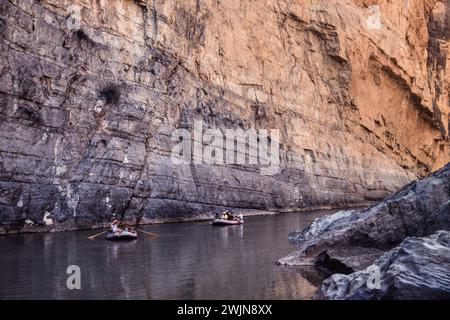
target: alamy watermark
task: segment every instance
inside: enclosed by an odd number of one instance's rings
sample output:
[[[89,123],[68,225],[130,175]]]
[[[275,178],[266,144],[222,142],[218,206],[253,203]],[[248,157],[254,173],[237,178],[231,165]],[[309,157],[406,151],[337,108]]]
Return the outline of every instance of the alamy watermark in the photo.
[[[75,5],[70,5],[67,9],[68,17],[66,21],[66,25],[70,31],[71,30],[80,29],[81,25],[81,9],[79,6]]]
[[[73,289],[80,290],[81,288],[81,270],[79,266],[77,265],[70,265],[69,267],[68,265],[66,272],[69,276],[66,281],[66,285],[69,290],[75,290]]]
[[[194,122],[194,126],[192,132],[187,129],[177,129],[172,132],[171,140],[174,145],[171,154],[172,163],[177,165],[186,164],[231,165],[254,165],[259,167],[261,175],[274,175],[278,173],[280,168],[280,148],[279,139],[280,135],[278,129],[259,129],[258,132],[253,129],[226,129],[223,131],[217,128],[207,128],[205,131],[203,121],[199,120]]]
[[[379,6],[377,5],[370,5],[368,8],[370,15],[367,19],[366,22],[366,26],[368,30],[381,30],[382,28],[381,15],[381,11]]]
[[[371,265],[371,266],[366,269],[368,270],[366,270],[369,274],[366,284],[368,289],[371,290],[380,290],[381,288],[381,271],[379,266],[375,265]]]

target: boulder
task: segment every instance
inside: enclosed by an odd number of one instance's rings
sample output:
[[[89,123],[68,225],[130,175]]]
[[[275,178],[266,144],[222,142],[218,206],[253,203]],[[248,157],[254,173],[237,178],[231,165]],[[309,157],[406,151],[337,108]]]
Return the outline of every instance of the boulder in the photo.
[[[318,296],[323,299],[450,299],[450,231],[439,231],[429,237],[407,237],[400,245],[386,253],[367,268],[349,275],[335,274],[323,282]]]
[[[350,271],[360,270],[376,260],[380,256],[380,252],[390,250],[406,238],[412,236],[426,236],[434,233],[439,230],[450,230],[450,163],[438,171],[420,180],[412,182],[374,206],[366,209],[342,211],[330,216],[316,219],[309,227],[302,231],[290,234],[290,240],[299,243],[298,250],[284,258],[279,259],[279,264],[296,265],[304,265],[319,264],[330,259],[322,259],[327,256],[342,263]]]

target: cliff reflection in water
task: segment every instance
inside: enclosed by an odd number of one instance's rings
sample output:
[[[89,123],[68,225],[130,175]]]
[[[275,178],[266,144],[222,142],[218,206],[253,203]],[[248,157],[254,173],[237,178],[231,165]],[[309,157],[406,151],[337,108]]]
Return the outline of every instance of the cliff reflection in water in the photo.
[[[143,229],[159,234],[158,238],[150,239],[141,233],[138,240],[127,242],[109,242],[101,238],[94,241],[87,239],[94,231],[83,231],[52,234],[22,234],[2,237],[0,243],[1,260],[0,269],[0,298],[51,299],[77,298],[96,299],[102,298],[117,299],[256,299],[311,298],[316,287],[296,270],[275,265],[276,259],[290,252],[295,247],[287,241],[287,234],[295,229],[301,229],[315,218],[329,212],[320,211],[312,213],[291,214],[272,216],[249,217],[243,226],[213,227],[204,222],[157,225],[148,226]],[[67,277],[66,268],[73,264],[81,267],[81,290],[68,290],[66,286]]]

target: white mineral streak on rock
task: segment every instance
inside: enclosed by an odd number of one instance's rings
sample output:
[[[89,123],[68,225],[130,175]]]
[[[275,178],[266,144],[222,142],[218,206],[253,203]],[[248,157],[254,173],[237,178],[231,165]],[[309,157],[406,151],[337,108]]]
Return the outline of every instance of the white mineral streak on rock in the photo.
[[[46,225],[52,225],[53,223],[53,219],[47,217],[51,216],[50,215],[50,212],[46,211],[44,214],[43,221],[45,224]]]
[[[17,203],[17,207],[23,207],[23,195],[21,195],[18,202]]]
[[[105,198],[106,205],[109,209],[113,206],[110,204],[110,198],[108,196]]]
[[[60,146],[62,139],[63,138],[59,137],[56,140],[54,150],[54,162],[57,167],[59,163],[59,158]]]
[[[67,203],[69,208],[73,210],[72,212],[74,217],[76,217],[77,213],[77,208],[79,201],[79,195],[75,193],[75,192],[70,184],[67,187],[67,196],[66,194],[67,199]]]

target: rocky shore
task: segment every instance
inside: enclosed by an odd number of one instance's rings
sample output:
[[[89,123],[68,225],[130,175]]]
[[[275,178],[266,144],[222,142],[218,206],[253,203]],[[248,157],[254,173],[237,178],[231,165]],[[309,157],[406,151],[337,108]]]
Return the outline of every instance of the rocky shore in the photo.
[[[412,182],[371,208],[359,210],[342,211],[330,216],[317,219],[307,228],[300,232],[293,233],[288,237],[299,244],[298,250],[284,258],[279,259],[278,263],[295,266],[315,265],[336,273],[323,282],[318,294],[319,298],[332,299],[395,299],[414,298],[419,299],[450,298],[450,221],[450,163],[441,169],[425,178]],[[380,282],[375,287],[371,286],[370,276]]]

